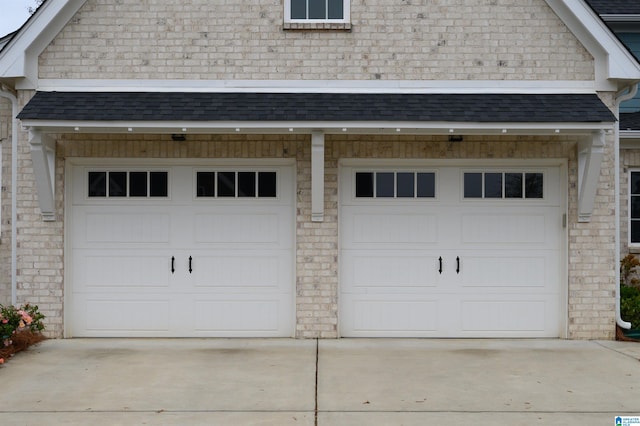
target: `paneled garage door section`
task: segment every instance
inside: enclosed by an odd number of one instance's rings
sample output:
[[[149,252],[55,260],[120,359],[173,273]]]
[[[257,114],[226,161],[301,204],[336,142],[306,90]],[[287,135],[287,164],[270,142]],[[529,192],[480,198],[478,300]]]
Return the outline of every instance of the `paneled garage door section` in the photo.
[[[76,166],[73,170],[71,257],[71,312],[69,329],[72,336],[241,337],[290,337],[293,333],[293,167],[176,167],[104,168]]]
[[[351,166],[341,168],[341,285],[340,328],[342,337],[555,337],[561,336],[563,300],[561,294],[564,202],[560,187],[561,167],[493,167],[484,169],[452,167],[440,167],[417,169],[393,168],[369,168]]]

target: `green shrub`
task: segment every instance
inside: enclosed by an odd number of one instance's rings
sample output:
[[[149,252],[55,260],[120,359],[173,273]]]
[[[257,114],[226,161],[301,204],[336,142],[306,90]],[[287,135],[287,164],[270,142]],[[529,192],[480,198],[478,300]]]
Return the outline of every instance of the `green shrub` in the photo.
[[[640,288],[625,286],[624,285],[620,287],[621,292],[620,295],[620,301],[621,305],[620,310],[622,319],[631,323],[633,329],[640,328]]]

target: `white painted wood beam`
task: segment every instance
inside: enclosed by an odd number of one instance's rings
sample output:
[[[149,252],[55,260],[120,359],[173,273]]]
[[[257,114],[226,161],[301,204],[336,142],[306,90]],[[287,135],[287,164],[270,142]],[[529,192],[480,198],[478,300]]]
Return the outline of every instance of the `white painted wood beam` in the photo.
[[[595,203],[595,199],[604,156],[605,134],[602,130],[595,133],[590,137],[583,139],[578,146],[578,222],[590,222]]]
[[[55,159],[55,140],[39,131],[35,130],[29,130],[29,140],[31,148],[31,154],[38,198],[39,205],[43,221],[55,221],[56,217],[55,212],[55,189],[54,185]]]
[[[311,139],[311,168],[312,174],[311,178],[312,212],[312,222],[320,222],[324,221],[324,159],[325,137],[323,132],[313,131]]]

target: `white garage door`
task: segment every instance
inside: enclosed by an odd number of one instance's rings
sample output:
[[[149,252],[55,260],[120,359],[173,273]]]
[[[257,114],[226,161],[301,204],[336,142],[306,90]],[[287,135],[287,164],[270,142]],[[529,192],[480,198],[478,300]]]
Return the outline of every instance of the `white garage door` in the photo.
[[[71,292],[67,331],[72,336],[265,336],[291,336],[293,332],[293,167],[274,166],[256,167],[179,166],[163,167],[94,167],[77,164],[72,171],[73,190],[70,223],[71,234],[70,269]]]
[[[564,200],[559,167],[430,167],[412,168],[347,166],[341,168],[341,304],[340,327],[342,336],[449,337],[557,337],[561,335],[564,300],[561,294],[563,270]]]

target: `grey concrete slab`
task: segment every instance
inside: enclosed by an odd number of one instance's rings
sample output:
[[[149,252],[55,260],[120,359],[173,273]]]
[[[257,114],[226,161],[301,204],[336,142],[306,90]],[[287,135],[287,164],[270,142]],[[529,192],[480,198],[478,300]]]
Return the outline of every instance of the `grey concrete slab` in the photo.
[[[17,356],[0,369],[0,380],[5,391],[0,399],[0,425],[229,425],[423,425],[427,424],[520,425],[611,425],[616,415],[640,415],[640,344],[625,342],[593,342],[550,340],[458,340],[390,339],[297,340],[283,339],[76,339],[47,341]]]
[[[447,413],[451,414],[482,413],[481,417],[506,413],[519,414],[532,419],[538,416],[582,414],[612,419],[616,414],[640,413],[640,364],[637,360],[593,342],[549,340],[391,340],[356,339],[319,342],[318,405],[323,418],[335,417],[339,413],[349,413],[351,419],[367,419],[366,413],[383,413],[380,418],[396,413]]]
[[[365,425],[423,426],[428,425],[447,425],[458,426],[462,425],[483,426],[530,426],[534,425],[555,426],[615,426],[614,417],[608,414],[560,413],[433,413],[422,412],[418,413],[396,412],[390,413],[384,412],[382,413],[319,413],[318,425],[360,426]]]
[[[315,404],[315,367],[316,341],[298,341],[286,339],[265,340],[203,339],[73,339],[69,340],[49,340],[13,358],[0,372],[1,380],[7,391],[0,400],[0,413],[17,412],[200,412],[265,412],[278,414],[282,412],[313,412]]]

